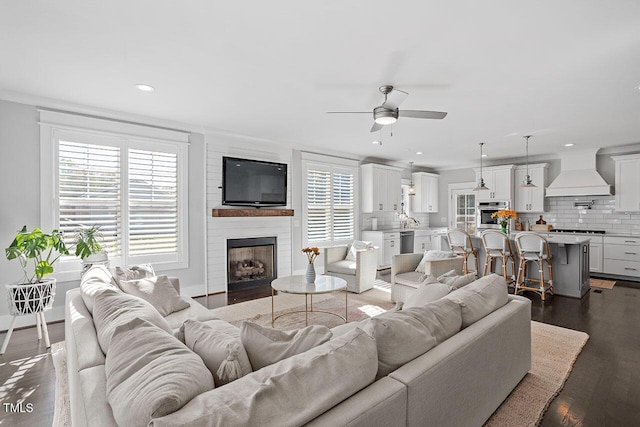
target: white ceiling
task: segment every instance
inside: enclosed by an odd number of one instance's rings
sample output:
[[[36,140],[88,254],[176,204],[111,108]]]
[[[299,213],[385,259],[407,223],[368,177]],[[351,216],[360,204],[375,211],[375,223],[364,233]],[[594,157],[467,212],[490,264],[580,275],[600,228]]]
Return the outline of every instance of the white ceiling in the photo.
[[[479,141],[486,141],[485,151],[490,159],[519,157],[524,153],[523,134],[533,133],[529,148],[532,156],[562,152],[564,143],[574,142],[577,148],[621,146],[640,142],[640,48],[640,0],[502,1],[327,1],[323,2],[279,1],[227,2],[154,0],[136,1],[39,0],[3,2],[0,18],[0,90],[187,123],[319,150],[336,150],[364,157],[372,156],[437,168],[477,162]],[[391,137],[386,126],[381,147],[370,144],[379,135],[370,133],[371,115],[326,115],[325,111],[369,111],[382,102],[378,87],[387,83],[411,93],[401,108],[446,111],[450,114],[442,121],[400,118]],[[135,90],[135,83],[148,83],[157,89],[152,94]]]

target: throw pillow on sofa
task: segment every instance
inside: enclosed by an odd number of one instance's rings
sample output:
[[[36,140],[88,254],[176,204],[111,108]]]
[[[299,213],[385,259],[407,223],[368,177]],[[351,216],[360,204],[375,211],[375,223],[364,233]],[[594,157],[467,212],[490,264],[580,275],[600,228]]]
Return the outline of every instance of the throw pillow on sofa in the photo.
[[[329,341],[332,335],[331,331],[326,326],[312,325],[298,330],[288,331],[282,331],[258,325],[251,322],[243,321],[239,330],[241,341],[247,353],[252,367],[255,371],[279,361],[303,352]]]
[[[371,242],[355,240],[351,245],[347,254],[344,260],[351,261],[356,261],[356,252],[361,250],[365,250],[372,249],[373,245]]]
[[[367,320],[363,329],[375,339],[378,352],[378,358],[379,364],[376,378],[381,378],[408,362],[425,353],[459,331],[462,323],[462,314],[458,304],[445,298],[419,307],[414,307],[397,311],[387,312]]]
[[[451,292],[452,288],[448,285],[441,283],[431,275],[429,278],[419,285],[417,289],[408,296],[401,309],[405,309],[413,307],[420,307],[426,305],[426,304],[440,299]]]
[[[442,259],[446,259],[455,257],[455,254],[451,251],[430,250],[425,252],[420,262],[415,270],[416,272],[425,273],[425,265],[427,262]]]
[[[122,292],[115,281],[115,280],[107,268],[101,265],[94,265],[82,275],[80,286],[80,294],[85,305],[91,314],[93,314],[95,298],[100,293],[106,290],[112,290],[118,292]]]
[[[450,286],[454,289],[458,289],[471,283],[476,280],[476,273],[469,273],[465,275],[458,275],[455,270],[452,270],[438,277],[437,280],[440,282]]]
[[[108,354],[111,340],[116,328],[121,325],[129,323],[132,319],[139,318],[145,320],[157,326],[165,331],[169,334],[173,334],[173,331],[168,323],[151,304],[138,297],[124,293],[120,291],[106,290],[96,296],[93,315],[93,319],[99,343],[104,354]]]
[[[201,358],[213,376],[216,387],[226,384],[252,372],[252,367],[245,349],[241,342],[238,328],[222,320],[216,320],[210,321],[206,324],[198,321],[188,320],[182,326],[185,344]]]
[[[175,338],[156,326],[142,319],[133,319],[118,326],[114,331],[109,352],[106,356],[105,367],[107,399],[113,411],[114,418],[119,426],[138,427],[147,426],[151,419],[175,412],[195,397],[214,388],[213,378],[200,358]]]
[[[139,264],[141,265],[127,266],[129,267],[117,266],[115,267],[113,276],[118,284],[122,281],[143,279],[141,278],[156,276],[153,267],[149,264]]]
[[[132,280],[120,280],[120,288],[127,293],[141,298],[153,305],[164,318],[174,312],[188,308],[191,305],[179,295],[175,288],[166,275],[155,276]]]
[[[490,274],[479,279],[468,285],[454,291],[443,298],[459,303],[462,313],[462,327],[465,328],[508,303],[508,291],[506,282],[502,275]]]

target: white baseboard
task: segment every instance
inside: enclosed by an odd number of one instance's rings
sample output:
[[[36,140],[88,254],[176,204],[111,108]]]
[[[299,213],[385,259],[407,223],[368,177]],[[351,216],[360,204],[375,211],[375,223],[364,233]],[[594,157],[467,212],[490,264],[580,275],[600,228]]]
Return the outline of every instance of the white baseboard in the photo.
[[[205,294],[205,290],[206,288],[204,284],[199,284],[187,286],[183,286],[182,282],[180,285],[180,291],[181,295],[183,295],[191,297],[198,296],[202,296]]]

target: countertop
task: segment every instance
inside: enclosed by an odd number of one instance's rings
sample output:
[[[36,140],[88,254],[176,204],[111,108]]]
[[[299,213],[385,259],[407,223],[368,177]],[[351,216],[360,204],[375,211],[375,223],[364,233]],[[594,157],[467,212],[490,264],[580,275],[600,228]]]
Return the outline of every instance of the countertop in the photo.
[[[426,228],[420,227],[418,228],[389,228],[374,230],[361,230],[364,231],[374,231],[386,233],[395,232],[413,231],[417,233],[421,232],[430,233],[446,233],[447,229],[446,227],[428,227]]]
[[[536,233],[542,235],[546,238],[549,243],[562,244],[577,244],[586,243],[590,242],[592,235],[580,235],[565,233]],[[518,233],[509,233],[509,239],[513,240]],[[480,233],[476,233],[473,237],[480,239],[481,238]]]

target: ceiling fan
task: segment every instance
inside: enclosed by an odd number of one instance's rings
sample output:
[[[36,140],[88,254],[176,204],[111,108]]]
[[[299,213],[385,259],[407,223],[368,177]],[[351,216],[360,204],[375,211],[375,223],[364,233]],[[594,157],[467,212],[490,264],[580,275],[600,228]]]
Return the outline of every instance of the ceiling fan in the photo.
[[[373,108],[373,113],[374,123],[371,129],[371,133],[380,130],[383,126],[395,123],[399,117],[407,117],[429,119],[443,119],[448,113],[443,112],[420,110],[399,110],[399,106],[407,97],[408,93],[394,88],[392,85],[379,86],[379,90],[385,97],[384,101],[380,106]],[[371,114],[371,112],[326,112],[329,114]]]

